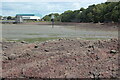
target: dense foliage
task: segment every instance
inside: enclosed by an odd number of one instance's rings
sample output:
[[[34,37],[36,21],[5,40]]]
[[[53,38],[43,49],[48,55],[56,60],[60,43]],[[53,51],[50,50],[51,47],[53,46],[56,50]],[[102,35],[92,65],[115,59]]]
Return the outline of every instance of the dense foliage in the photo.
[[[95,5],[91,5],[87,7],[89,8],[86,9],[82,8],[79,10],[72,11],[70,10],[66,11],[60,15],[56,13],[55,15],[54,13],[55,17],[55,21],[70,22],[96,22],[94,23],[101,22],[113,22],[111,21],[116,22],[118,22],[120,19],[120,2],[108,2],[99,4]],[[51,14],[48,15],[46,15],[46,16],[42,18],[45,19],[45,21],[50,21],[51,19]]]
[[[9,16],[8,15],[7,20],[11,20],[12,18],[13,17]]]
[[[60,15],[57,13],[52,14],[54,13],[52,13],[50,14],[45,16],[42,18],[46,21],[51,21],[51,16],[54,15],[55,19],[55,21],[60,21]]]

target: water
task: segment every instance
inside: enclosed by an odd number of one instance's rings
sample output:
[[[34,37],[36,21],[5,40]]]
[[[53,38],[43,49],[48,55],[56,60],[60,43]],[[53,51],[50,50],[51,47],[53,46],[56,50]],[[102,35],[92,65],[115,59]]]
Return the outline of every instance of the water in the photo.
[[[6,39],[10,39],[15,40],[27,38],[32,38],[47,37],[72,37],[87,38],[117,38],[118,36],[118,32],[116,29],[115,31],[109,30],[105,30],[101,29],[103,30],[98,29],[90,28],[87,27],[87,28],[72,26],[71,26],[55,25],[53,29],[51,25],[24,25],[18,24],[20,25],[16,24],[5,24],[3,25],[2,26],[2,37]]]

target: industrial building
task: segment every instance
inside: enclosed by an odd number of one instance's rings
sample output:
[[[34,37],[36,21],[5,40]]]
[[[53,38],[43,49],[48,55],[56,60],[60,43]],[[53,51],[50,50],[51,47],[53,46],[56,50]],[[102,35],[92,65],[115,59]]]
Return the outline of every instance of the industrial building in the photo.
[[[35,14],[16,14],[16,22],[23,22],[29,20],[33,20],[31,21],[35,20],[33,21],[39,21],[41,18],[39,16],[35,16]]]

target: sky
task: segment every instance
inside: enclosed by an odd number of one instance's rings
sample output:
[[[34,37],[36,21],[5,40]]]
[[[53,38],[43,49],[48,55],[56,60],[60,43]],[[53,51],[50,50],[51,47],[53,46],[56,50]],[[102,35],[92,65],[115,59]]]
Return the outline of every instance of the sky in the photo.
[[[71,10],[77,10],[81,8],[82,7],[87,8],[89,5],[103,3],[107,1],[108,0],[4,0],[2,1],[1,1],[0,5],[3,5],[1,6],[0,7],[0,15],[7,16],[15,16],[17,14],[36,14],[42,17],[48,14],[53,13],[58,13],[60,14],[64,12],[64,11]]]

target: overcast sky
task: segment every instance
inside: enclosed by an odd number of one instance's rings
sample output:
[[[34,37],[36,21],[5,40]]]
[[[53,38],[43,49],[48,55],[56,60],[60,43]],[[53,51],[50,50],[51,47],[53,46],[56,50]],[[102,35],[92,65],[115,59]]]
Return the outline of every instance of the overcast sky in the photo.
[[[47,14],[52,13],[61,13],[67,10],[77,10],[81,8],[82,7],[87,8],[89,5],[103,3],[107,1],[108,0],[2,0],[2,6],[0,6],[1,9],[0,14],[1,12],[3,16],[15,16],[17,14],[25,14],[29,13],[38,14],[42,15],[42,17]]]

